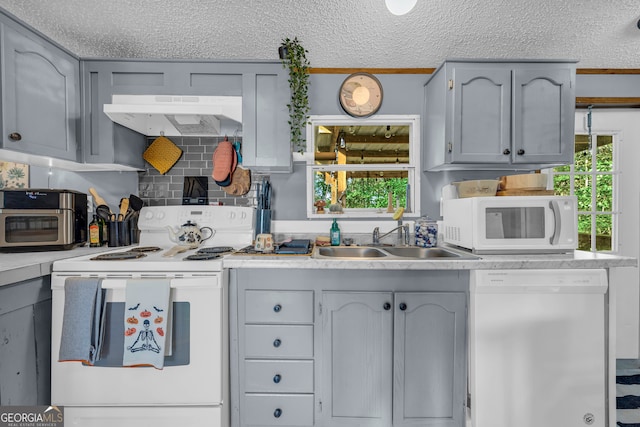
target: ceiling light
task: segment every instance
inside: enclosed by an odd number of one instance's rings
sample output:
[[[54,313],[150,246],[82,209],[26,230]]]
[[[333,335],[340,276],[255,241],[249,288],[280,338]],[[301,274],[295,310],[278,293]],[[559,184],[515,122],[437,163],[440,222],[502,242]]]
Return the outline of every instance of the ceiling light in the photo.
[[[395,15],[402,15],[406,14],[412,10],[416,4],[418,0],[385,0],[386,6],[391,13]]]

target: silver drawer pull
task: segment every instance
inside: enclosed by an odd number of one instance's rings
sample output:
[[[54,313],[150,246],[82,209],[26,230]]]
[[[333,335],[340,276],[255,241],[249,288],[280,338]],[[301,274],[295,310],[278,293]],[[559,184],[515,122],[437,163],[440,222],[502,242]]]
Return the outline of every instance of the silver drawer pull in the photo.
[[[273,382],[277,384],[281,381],[281,376],[280,374],[276,374],[273,378]]]
[[[277,348],[280,347],[281,343],[281,340],[279,339],[275,339],[273,343],[273,346]]]
[[[282,410],[279,408],[277,408],[274,412],[274,414],[273,414],[275,418],[277,418],[281,417],[282,413]]]
[[[278,313],[282,310],[282,306],[280,304],[276,304],[273,308],[274,312]]]

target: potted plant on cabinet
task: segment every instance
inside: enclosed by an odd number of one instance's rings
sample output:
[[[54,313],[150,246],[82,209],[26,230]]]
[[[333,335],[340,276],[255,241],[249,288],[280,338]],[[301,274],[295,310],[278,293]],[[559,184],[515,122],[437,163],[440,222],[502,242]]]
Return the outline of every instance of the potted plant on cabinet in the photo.
[[[289,110],[289,121],[291,142],[296,151],[300,153],[304,152],[306,148],[306,140],[303,133],[308,120],[308,114],[310,110],[308,97],[309,71],[308,71],[310,64],[306,56],[308,52],[296,37],[292,39],[287,38],[283,39],[278,51],[284,68],[288,68],[289,78],[288,80],[291,93],[291,98],[290,102],[287,106]]]

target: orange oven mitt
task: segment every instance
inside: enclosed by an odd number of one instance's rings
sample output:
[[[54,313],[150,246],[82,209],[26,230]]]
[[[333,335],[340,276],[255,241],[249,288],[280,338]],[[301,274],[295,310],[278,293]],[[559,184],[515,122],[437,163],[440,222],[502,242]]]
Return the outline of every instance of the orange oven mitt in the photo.
[[[225,140],[219,143],[213,155],[213,168],[212,177],[217,184],[222,187],[228,187],[231,183],[233,173],[237,165],[237,157],[235,149],[225,136]]]

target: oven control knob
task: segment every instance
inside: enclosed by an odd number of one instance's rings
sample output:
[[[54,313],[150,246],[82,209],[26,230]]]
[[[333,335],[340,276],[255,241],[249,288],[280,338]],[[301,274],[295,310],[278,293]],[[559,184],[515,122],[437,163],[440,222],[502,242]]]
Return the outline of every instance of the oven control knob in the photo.
[[[150,220],[153,218],[153,212],[149,211],[148,210],[145,214],[145,219]]]
[[[165,217],[165,213],[161,211],[159,211],[156,216],[157,216],[157,219],[161,219],[160,220],[164,218]]]

